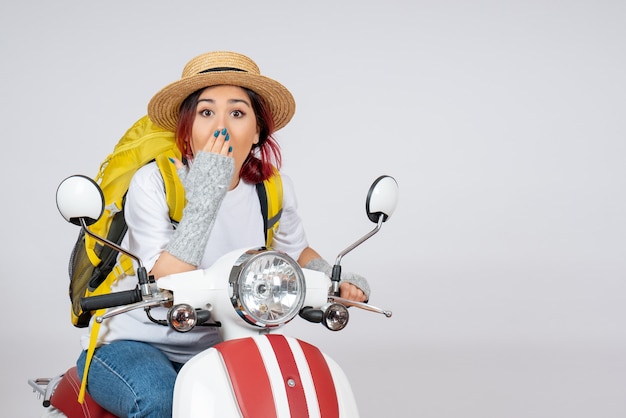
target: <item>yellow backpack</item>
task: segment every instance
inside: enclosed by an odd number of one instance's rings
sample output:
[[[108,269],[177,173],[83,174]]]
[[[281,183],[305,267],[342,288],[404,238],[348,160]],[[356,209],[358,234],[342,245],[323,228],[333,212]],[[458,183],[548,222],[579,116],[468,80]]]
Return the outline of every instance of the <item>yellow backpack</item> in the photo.
[[[180,159],[181,155],[175,143],[174,133],[166,131],[152,123],[148,117],[144,116],[137,121],[118,142],[113,151],[103,162],[95,179],[101,187],[105,202],[105,210],[101,218],[89,228],[95,233],[119,245],[127,230],[123,210],[125,196],[132,177],[139,168],[152,161],[156,162],[163,177],[170,218],[174,222],[180,221],[185,203],[184,189],[169,158],[174,157]],[[131,260],[124,255],[118,257],[118,253],[107,246],[101,244],[81,231],[71,255],[69,266],[70,283],[69,288],[69,295],[71,303],[71,320],[73,325],[80,328],[88,326],[94,312],[81,310],[80,298],[109,293],[112,283],[117,279],[126,275],[134,274]],[[277,169],[275,175],[257,186],[265,226],[266,246],[270,246],[282,212],[282,183]]]
[[[127,230],[123,209],[126,193],[133,175],[139,168],[152,161],[156,162],[163,178],[170,219],[175,223],[180,221],[185,203],[185,192],[174,165],[168,159],[172,157],[181,158],[180,152],[176,146],[174,134],[154,125],[146,115],[137,121],[118,142],[113,151],[103,162],[95,179],[102,190],[105,202],[105,209],[101,218],[89,228],[92,232],[113,242],[120,244]],[[105,310],[95,311],[83,311],[80,302],[83,297],[93,296],[110,293],[113,282],[122,276],[134,274],[132,261],[125,255],[118,256],[117,252],[101,244],[81,230],[71,256],[69,266],[70,285],[69,292],[71,303],[71,320],[73,325],[80,328],[88,326],[92,315],[102,315]],[[265,229],[266,246],[270,247],[282,212],[282,181],[276,169],[273,176],[256,186],[260,201]],[[95,348],[99,331],[99,323],[95,322],[91,332],[88,352],[78,398],[81,404],[84,400],[88,371]]]

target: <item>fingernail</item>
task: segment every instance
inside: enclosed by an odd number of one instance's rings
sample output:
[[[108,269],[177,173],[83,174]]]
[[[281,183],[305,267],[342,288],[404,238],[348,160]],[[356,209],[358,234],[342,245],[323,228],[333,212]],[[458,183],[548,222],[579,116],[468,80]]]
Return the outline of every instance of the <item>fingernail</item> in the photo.
[[[175,160],[173,158],[169,157],[168,156],[169,161],[174,164],[175,164]]]
[[[229,147],[229,152],[232,152],[232,146]]]
[[[223,128],[222,133],[222,135],[226,135],[227,131],[227,129],[225,128]]]
[[[226,134],[225,141],[228,141],[229,139],[229,134]]]
[[[213,136],[217,138],[219,135],[220,131],[218,130],[216,130],[214,134],[215,135]]]

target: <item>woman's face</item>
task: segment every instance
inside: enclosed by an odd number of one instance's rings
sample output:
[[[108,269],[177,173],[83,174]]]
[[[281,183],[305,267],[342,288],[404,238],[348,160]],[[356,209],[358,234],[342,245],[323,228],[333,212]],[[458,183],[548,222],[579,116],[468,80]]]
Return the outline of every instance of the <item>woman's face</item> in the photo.
[[[243,88],[237,86],[221,85],[206,88],[201,93],[198,100],[192,130],[191,147],[194,154],[203,148],[216,131],[226,128],[229,136],[229,143],[232,148],[232,156],[235,160],[234,185],[238,182],[240,170],[253,145],[259,142],[259,130],[257,126],[256,117],[249,96]]]

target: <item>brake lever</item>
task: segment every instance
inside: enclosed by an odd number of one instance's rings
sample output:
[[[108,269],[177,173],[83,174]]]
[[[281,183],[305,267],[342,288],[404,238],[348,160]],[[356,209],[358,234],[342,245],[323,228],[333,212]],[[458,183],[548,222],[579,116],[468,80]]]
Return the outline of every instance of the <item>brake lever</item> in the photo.
[[[350,300],[338,296],[330,295],[329,294],[328,299],[330,300],[341,303],[348,306],[353,306],[369,311],[377,313],[382,314],[388,318],[392,317],[392,312],[390,311],[381,309],[363,302],[358,302]]]
[[[96,317],[95,320],[98,323],[102,323],[105,319],[140,308],[146,308],[158,306],[173,300],[171,295],[154,295],[149,298],[142,301],[108,310],[105,314]]]

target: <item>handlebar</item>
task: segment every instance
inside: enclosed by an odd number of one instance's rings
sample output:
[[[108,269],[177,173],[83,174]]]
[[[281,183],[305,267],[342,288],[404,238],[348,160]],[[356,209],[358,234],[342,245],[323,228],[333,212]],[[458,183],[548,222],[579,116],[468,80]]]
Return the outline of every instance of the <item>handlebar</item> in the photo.
[[[127,305],[138,302],[142,300],[142,293],[139,287],[132,290],[116,292],[102,295],[81,298],[80,304],[83,311],[90,311],[107,308],[124,305]]]

